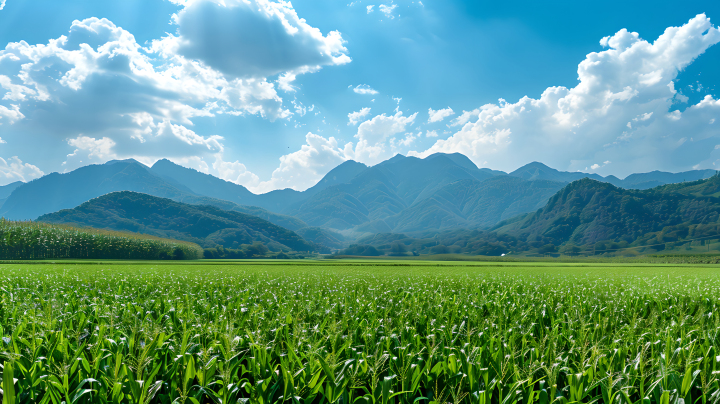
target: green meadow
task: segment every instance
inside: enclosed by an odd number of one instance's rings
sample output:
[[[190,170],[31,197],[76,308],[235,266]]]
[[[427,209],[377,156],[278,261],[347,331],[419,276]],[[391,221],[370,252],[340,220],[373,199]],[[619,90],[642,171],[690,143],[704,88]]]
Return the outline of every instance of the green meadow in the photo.
[[[0,264],[0,351],[3,403],[461,403],[703,403],[720,401],[720,266],[706,265],[576,262],[458,262],[367,260],[318,261],[82,262],[67,261]]]

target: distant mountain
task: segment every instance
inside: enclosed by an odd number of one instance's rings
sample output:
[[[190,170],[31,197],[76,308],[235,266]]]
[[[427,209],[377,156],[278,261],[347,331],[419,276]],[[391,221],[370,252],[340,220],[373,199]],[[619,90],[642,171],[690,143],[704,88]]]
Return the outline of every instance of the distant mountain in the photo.
[[[132,191],[169,199],[184,203],[209,205],[225,210],[240,212],[258,217],[294,231],[309,227],[302,221],[293,217],[272,212],[256,206],[239,205],[229,201],[198,194],[183,184],[171,177],[154,172],[146,166],[134,160],[111,161],[102,165],[90,165],[65,174],[53,173],[24,184],[12,184],[15,188],[0,209],[0,216],[14,220],[26,220],[64,209],[70,209],[90,200],[112,192],[123,191]],[[317,243],[336,239],[337,234],[327,232],[316,239],[309,240]],[[210,181],[214,179],[221,182],[226,182],[207,175],[206,180]],[[326,244],[329,247],[341,246],[337,244]],[[318,233],[308,233],[309,237]],[[0,195],[4,189],[0,187]]]
[[[549,199],[547,205],[533,213],[498,224],[495,232],[509,235],[529,242],[536,247],[545,244],[561,245],[567,243],[577,245],[588,245],[603,241],[623,242],[627,245],[643,245],[670,242],[720,233],[720,198],[715,197],[720,191],[720,177],[714,176],[708,179],[689,183],[675,184],[647,190],[625,190],[610,184],[589,179],[582,179],[569,184]]]
[[[14,220],[34,219],[41,215],[63,209],[73,208],[91,199],[114,191],[125,190],[145,193],[168,198],[178,198],[185,194],[193,194],[190,190],[179,184],[172,184],[153,174],[143,165],[133,160],[112,161],[102,165],[94,165],[86,166],[65,174],[53,173],[19,186],[12,192],[0,209],[0,216]]]
[[[17,181],[3,186],[0,186],[0,199],[4,199],[8,197],[16,188],[25,183],[21,181]]]
[[[363,164],[353,161],[346,161],[332,170],[314,186],[303,192],[296,191],[291,189],[276,190],[263,194],[256,195],[243,186],[188,168],[176,164],[162,158],[151,167],[151,171],[165,178],[182,185],[197,194],[228,201],[243,205],[257,206],[276,212],[282,212],[291,206],[307,199],[318,192],[330,186],[346,182],[368,167]]]
[[[11,183],[4,186],[0,186],[0,207],[2,206],[12,192],[18,187],[23,184],[25,184],[21,181],[17,181],[12,183]]]
[[[270,212],[258,207],[241,205],[195,193],[187,187],[171,178],[157,175],[144,165],[131,159],[120,161],[111,161],[102,165],[89,165],[65,174],[53,173],[27,183],[17,185],[0,209],[0,216],[14,220],[23,220],[34,219],[40,215],[75,207],[93,198],[115,191],[130,191],[144,193],[155,196],[169,198],[180,202],[211,205],[227,210],[234,210],[258,216],[277,224],[294,230],[308,226],[298,219]]]
[[[512,172],[508,175],[525,179],[530,181],[539,180],[555,181],[569,183],[584,178],[588,178],[603,182],[607,182],[619,187],[629,189],[647,189],[663,185],[710,178],[716,174],[716,170],[698,170],[676,173],[653,171],[648,173],[632,174],[622,180],[612,175],[605,177],[593,173],[571,172],[560,171],[549,167],[544,164],[537,162],[532,162]]]
[[[339,229],[350,229],[360,225],[360,231],[378,232],[392,230],[392,225],[384,221],[398,214],[409,207],[433,195],[445,186],[461,180],[471,180],[479,182],[500,174],[486,169],[480,170],[465,156],[458,154],[436,154],[423,159],[398,155],[391,159],[372,167],[363,170],[348,182],[328,187],[310,198],[296,208],[287,212],[311,225]]]
[[[644,189],[666,184],[710,177],[716,172],[709,169],[677,173],[655,172],[631,175],[622,180],[613,176],[603,177],[596,174],[558,171],[535,161],[509,174],[478,167],[465,155],[437,153],[423,159],[399,155],[372,167],[353,161],[347,161],[334,168],[314,186],[302,192],[287,188],[257,195],[242,186],[161,159],[150,168],[132,160],[114,161],[101,165],[90,165],[65,174],[53,173],[25,184],[13,184],[0,188],[0,203],[4,194],[10,193],[0,207],[0,216],[12,219],[33,219],[44,214],[75,207],[88,200],[115,191],[134,191],[196,205],[202,204],[256,216],[293,231],[303,230],[306,238],[317,243],[330,243],[338,248],[358,235],[394,232],[429,232],[459,227],[469,229],[488,228],[515,215],[531,212],[545,205],[550,196],[565,184],[584,178],[590,178],[628,189]],[[332,230],[344,231],[347,240]]]
[[[238,212],[229,211],[206,205],[190,205],[141,193],[124,191],[110,193],[83,203],[78,207],[40,216],[37,221],[50,223],[67,224],[122,231],[129,231],[163,237],[194,242],[209,249],[218,245],[228,248],[238,248],[243,244],[250,244],[259,241],[271,248],[286,250],[305,251],[313,251],[316,247],[294,232],[254,216]]]
[[[667,184],[672,184],[686,182],[690,182],[710,178],[716,174],[716,170],[695,170],[686,172],[674,173],[654,171],[648,173],[632,174],[627,177],[618,184],[615,185],[630,189],[647,189]]]
[[[503,220],[541,208],[550,197],[565,185],[564,183],[544,180],[530,181],[508,176],[495,176],[484,181],[470,180],[461,180],[445,186],[434,193],[429,197],[409,207],[398,214],[385,220],[395,232],[413,232],[444,229],[445,228],[487,228]]]
[[[202,173],[196,170],[180,166],[165,159],[161,159],[152,166],[149,171],[156,174],[160,177],[184,188],[195,194],[228,201],[244,205],[252,205],[250,202],[252,198],[257,196],[243,186],[230,182],[221,179],[208,174]]]
[[[604,182],[605,179],[599,175],[591,173],[573,172],[564,172],[549,167],[544,164],[537,162],[532,162],[508,174],[508,175],[524,179],[529,181],[542,180],[553,181],[567,183],[584,178],[589,178]]]

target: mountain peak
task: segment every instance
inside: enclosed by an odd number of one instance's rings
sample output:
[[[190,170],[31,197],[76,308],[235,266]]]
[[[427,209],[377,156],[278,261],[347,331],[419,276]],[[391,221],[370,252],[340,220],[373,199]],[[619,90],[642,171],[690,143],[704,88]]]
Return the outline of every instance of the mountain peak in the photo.
[[[105,165],[112,165],[120,163],[145,165],[132,158],[127,158],[129,159],[111,160],[103,164]]]
[[[559,171],[557,170],[552,168],[543,163],[537,161],[533,161],[533,162],[527,164],[523,166],[522,166],[511,173],[512,174],[517,172],[526,171],[532,169],[539,169],[546,170]]]

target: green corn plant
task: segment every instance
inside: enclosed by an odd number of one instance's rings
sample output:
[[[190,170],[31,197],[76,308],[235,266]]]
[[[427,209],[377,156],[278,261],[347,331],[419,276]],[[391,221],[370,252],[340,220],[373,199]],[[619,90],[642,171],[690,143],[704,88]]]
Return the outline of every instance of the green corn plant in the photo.
[[[330,263],[174,265],[149,262],[135,265],[121,263],[83,264],[0,264],[0,353],[3,401],[18,403],[196,403],[354,403],[401,404],[462,402],[477,403],[712,403],[720,400],[720,357],[716,348],[720,343],[720,278],[713,268],[644,267],[570,266],[562,267],[471,265],[433,263],[389,264]],[[17,229],[3,235],[13,249],[25,230]],[[36,235],[43,236],[43,229],[28,226]]]

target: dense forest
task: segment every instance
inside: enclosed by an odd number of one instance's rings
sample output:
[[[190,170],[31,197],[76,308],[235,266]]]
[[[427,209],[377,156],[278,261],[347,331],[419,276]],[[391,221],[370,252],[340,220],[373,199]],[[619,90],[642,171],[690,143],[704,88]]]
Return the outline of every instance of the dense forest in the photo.
[[[646,190],[626,190],[607,183],[585,178],[571,183],[555,194],[544,207],[534,212],[505,221],[488,230],[456,230],[410,235],[395,233],[381,233],[360,239],[358,243],[337,253],[343,255],[370,255],[453,254],[493,255],[497,256],[510,253],[584,255],[615,253],[628,255],[656,253],[668,249],[689,250],[700,245],[711,251],[719,247],[710,245],[709,241],[720,239],[720,179],[720,175],[703,180],[662,186]]]
[[[75,208],[41,216],[38,220],[43,222],[72,224],[104,229],[130,231],[193,242],[207,248],[219,246],[230,249],[241,249],[243,245],[251,245],[259,241],[273,251],[313,251],[321,248],[303,238],[296,233],[255,216],[205,205],[191,205],[140,193],[126,191],[111,193],[91,200]]]

